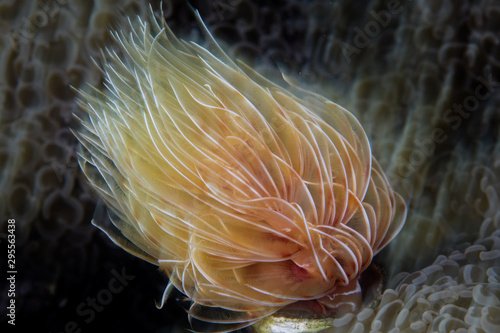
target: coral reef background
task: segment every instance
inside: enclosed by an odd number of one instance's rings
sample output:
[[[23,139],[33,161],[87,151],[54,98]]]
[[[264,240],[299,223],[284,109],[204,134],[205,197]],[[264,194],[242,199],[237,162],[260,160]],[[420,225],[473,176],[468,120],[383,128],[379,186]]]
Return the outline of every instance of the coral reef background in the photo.
[[[310,1],[217,0],[211,1],[189,1],[231,56],[241,58],[256,70],[279,80],[277,66],[295,83],[324,95],[355,113],[370,137],[374,156],[379,160],[394,185],[409,201],[409,217],[399,237],[374,259],[386,276],[383,296],[358,314],[336,319],[334,325],[348,331],[426,330],[430,327],[438,331],[471,327],[478,332],[498,332],[500,305],[500,216],[499,212],[500,169],[500,8],[495,1],[440,1],[420,0]],[[96,206],[95,195],[89,190],[76,163],[77,143],[69,129],[76,125],[71,114],[81,115],[70,86],[78,87],[85,82],[99,84],[103,77],[91,59],[99,57],[101,47],[108,44],[110,27],[116,27],[132,13],[146,13],[147,1],[109,1],[57,0],[34,1],[2,0],[0,4],[0,187],[1,277],[4,282],[7,220],[16,218],[16,329],[36,327],[43,331],[64,331],[68,326],[90,332],[105,326],[117,331],[172,332],[187,324],[180,293],[162,310],[155,310],[154,299],[159,300],[167,280],[154,267],[123,252],[90,224]],[[161,6],[169,26],[184,39],[204,42],[186,1],[164,0]],[[0,325],[6,325],[7,286],[0,285]],[[161,4],[155,0],[152,7],[159,13]]]

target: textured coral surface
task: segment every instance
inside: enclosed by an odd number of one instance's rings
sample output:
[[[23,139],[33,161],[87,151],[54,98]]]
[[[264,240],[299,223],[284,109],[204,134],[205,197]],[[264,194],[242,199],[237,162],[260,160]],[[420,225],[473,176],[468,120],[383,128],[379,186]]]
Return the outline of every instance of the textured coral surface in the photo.
[[[277,78],[275,67],[281,68],[293,81],[317,91],[347,108],[357,116],[369,136],[373,152],[394,185],[409,201],[409,217],[399,237],[375,258],[387,278],[384,295],[359,313],[336,319],[334,326],[354,331],[444,331],[471,328],[479,332],[496,332],[498,325],[498,245],[500,172],[499,107],[500,54],[499,31],[500,8],[495,1],[317,1],[281,1],[218,0],[190,2],[231,56],[243,57],[250,66]],[[117,331],[169,332],[187,323],[175,295],[161,312],[155,309],[153,299],[159,299],[166,281],[153,266],[130,257],[89,224],[97,202],[75,164],[76,140],[68,129],[74,125],[71,113],[79,114],[70,85],[78,87],[82,82],[100,83],[102,76],[90,58],[99,56],[99,47],[109,42],[108,28],[123,21],[127,13],[145,11],[144,1],[88,1],[54,0],[36,1],[0,0],[0,172],[0,232],[5,233],[7,218],[16,218],[18,276],[16,281],[17,325],[35,324],[44,331],[63,331],[72,322],[86,333],[106,325]],[[186,40],[199,40],[200,34],[193,16],[184,1],[163,1],[163,12],[170,26]],[[119,292],[109,282],[124,272],[130,278]],[[0,299],[4,305],[7,293],[2,283]],[[89,305],[96,298],[97,309]],[[7,323],[2,311],[1,324]]]

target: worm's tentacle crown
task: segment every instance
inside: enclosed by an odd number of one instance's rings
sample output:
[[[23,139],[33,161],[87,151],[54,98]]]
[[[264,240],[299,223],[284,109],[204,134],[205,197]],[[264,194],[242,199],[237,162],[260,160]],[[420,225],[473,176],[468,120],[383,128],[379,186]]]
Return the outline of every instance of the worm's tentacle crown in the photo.
[[[342,302],[342,297],[356,290],[359,276],[373,258],[401,229],[406,215],[405,202],[391,187],[379,165],[372,156],[365,132],[352,114],[338,105],[316,94],[303,92],[300,97],[236,64],[215,45],[210,51],[194,43],[177,39],[167,27],[160,27],[154,19],[150,24],[139,19],[131,21],[131,33],[114,32],[119,52],[108,49],[104,66],[106,91],[93,90],[81,93],[80,105],[90,114],[77,135],[83,147],[79,162],[85,174],[112,212],[113,227],[103,228],[114,241],[134,254],[157,265],[168,274],[170,281],[194,302],[189,314],[194,318],[230,327],[245,326],[296,301],[315,300],[324,308],[337,308]]]

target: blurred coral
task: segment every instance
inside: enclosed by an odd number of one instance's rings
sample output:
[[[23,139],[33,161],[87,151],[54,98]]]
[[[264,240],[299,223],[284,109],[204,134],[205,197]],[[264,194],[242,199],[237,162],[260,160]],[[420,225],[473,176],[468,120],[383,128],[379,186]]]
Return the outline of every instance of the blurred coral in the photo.
[[[410,202],[407,221],[399,236],[374,259],[388,279],[395,278],[387,292],[409,307],[392,304],[403,326],[414,313],[424,332],[439,315],[412,309],[410,291],[397,288],[402,270],[413,274],[430,266],[438,258],[449,257],[455,250],[463,254],[471,244],[482,245],[484,253],[496,250],[489,240],[498,228],[500,144],[498,127],[500,123],[498,83],[500,79],[498,4],[491,0],[451,2],[373,0],[362,3],[351,1],[296,1],[232,0],[192,1],[191,5],[198,9],[209,29],[232,58],[240,58],[267,76],[274,74],[276,64],[303,86],[339,103],[355,114],[368,135],[372,150],[393,186]],[[130,259],[89,226],[95,207],[95,196],[83,180],[75,159],[77,144],[67,128],[73,127],[72,114],[82,115],[67,84],[79,87],[83,81],[98,85],[103,79],[89,57],[100,57],[99,48],[110,41],[109,29],[114,23],[123,24],[124,13],[141,12],[144,1],[113,1],[55,0],[43,1],[9,0],[0,2],[0,56],[1,60],[0,95],[0,231],[5,232],[7,218],[17,218],[20,249],[17,259],[23,264],[19,286],[20,324],[34,322],[53,331],[62,331],[67,321],[72,320],[90,329],[104,322],[121,331],[131,330],[152,331],[175,323],[182,316],[174,304],[167,311],[145,311],[155,292],[160,292],[161,279],[154,274],[137,274],[137,283],[124,290],[123,297],[133,302],[114,302],[90,325],[75,314],[76,306],[105,285],[112,267],[128,266],[131,270],[146,271],[149,266]],[[184,0],[163,0],[162,9],[169,26],[186,40],[201,40],[201,34]],[[436,296],[426,300],[437,313],[461,321],[481,332],[480,320],[488,325],[488,314],[495,312],[495,306],[481,311],[466,301],[454,305],[467,310],[468,316],[462,316],[464,310],[447,307]],[[345,327],[368,327],[382,308],[374,308],[345,319]],[[494,259],[480,264],[489,279],[482,284],[491,284],[498,265]],[[443,269],[459,288],[468,288],[455,268]],[[75,210],[80,216],[58,211],[62,204]],[[123,317],[124,312],[141,316],[140,324],[134,315]],[[381,28],[366,35],[366,28],[377,28]],[[158,13],[161,4],[152,1]],[[442,328],[449,327],[451,320],[446,320]],[[457,261],[458,267],[470,261]],[[396,324],[396,317],[385,319]],[[479,265],[475,258],[470,264]]]

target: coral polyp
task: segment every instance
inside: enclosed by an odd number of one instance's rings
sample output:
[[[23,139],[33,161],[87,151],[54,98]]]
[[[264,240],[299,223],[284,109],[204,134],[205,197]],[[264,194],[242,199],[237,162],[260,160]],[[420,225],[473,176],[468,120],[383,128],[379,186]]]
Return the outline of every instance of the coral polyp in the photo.
[[[246,66],[232,61],[213,40],[209,49],[179,39],[164,25],[153,19],[146,21],[139,18],[131,21],[130,33],[119,31],[113,34],[117,49],[107,50],[104,62],[105,89],[93,88],[80,93],[80,105],[89,115],[76,134],[83,146],[79,161],[84,173],[110,210],[113,226],[103,228],[115,242],[130,252],[156,265],[169,276],[171,284],[188,296],[193,303],[188,314],[194,318],[232,328],[249,325],[297,301],[312,300],[321,312],[327,313],[341,307],[343,295],[359,292],[358,279],[373,258],[402,228],[406,214],[406,203],[391,187],[381,168],[372,155],[367,137],[359,122],[349,111],[319,95],[292,87],[286,89],[265,79]]]

